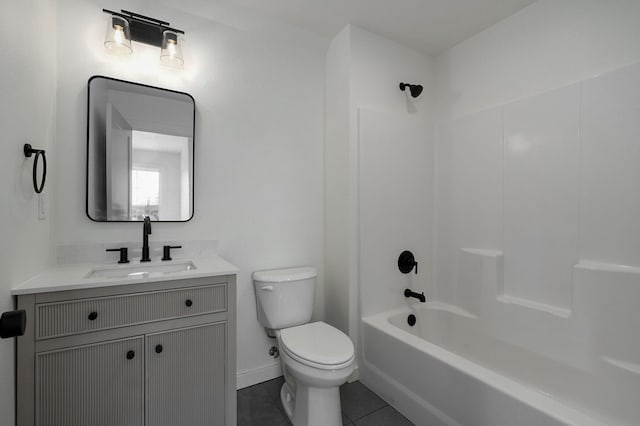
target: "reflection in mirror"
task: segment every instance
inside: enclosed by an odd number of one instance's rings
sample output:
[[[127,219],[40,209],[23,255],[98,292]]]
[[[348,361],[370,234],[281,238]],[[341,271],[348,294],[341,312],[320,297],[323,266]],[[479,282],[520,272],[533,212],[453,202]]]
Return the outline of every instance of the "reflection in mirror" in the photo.
[[[192,97],[188,94],[121,81],[104,77],[92,77],[89,81],[89,102],[87,176],[87,214],[94,221],[142,221],[146,215],[155,221],[187,221],[193,216],[193,138],[195,105]]]

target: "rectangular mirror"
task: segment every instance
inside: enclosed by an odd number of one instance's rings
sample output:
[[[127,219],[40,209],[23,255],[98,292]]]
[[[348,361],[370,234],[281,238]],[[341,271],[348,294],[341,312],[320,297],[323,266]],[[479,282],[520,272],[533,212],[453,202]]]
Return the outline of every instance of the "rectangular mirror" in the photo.
[[[88,80],[87,173],[87,199],[86,211],[89,218],[95,221],[141,221],[148,215],[152,221],[189,221],[193,215],[193,203],[195,100],[188,94],[95,75]]]

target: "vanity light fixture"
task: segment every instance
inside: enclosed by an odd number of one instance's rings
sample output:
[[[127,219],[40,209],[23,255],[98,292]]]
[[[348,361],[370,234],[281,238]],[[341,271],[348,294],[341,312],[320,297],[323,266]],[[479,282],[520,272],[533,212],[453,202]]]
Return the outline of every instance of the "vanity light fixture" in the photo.
[[[181,44],[179,36],[185,31],[169,27],[170,23],[128,11],[115,12],[104,8],[103,12],[111,15],[107,28],[104,45],[108,50],[121,54],[132,54],[131,41],[136,41],[161,48],[160,60],[170,65],[181,67],[184,63]]]

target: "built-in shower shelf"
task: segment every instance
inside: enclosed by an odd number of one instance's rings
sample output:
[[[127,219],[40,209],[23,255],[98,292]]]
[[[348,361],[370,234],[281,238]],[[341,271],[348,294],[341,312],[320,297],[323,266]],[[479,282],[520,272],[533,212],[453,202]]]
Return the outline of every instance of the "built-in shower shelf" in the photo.
[[[580,269],[592,271],[610,272],[617,273],[632,274],[636,274],[640,275],[640,267],[636,266],[623,265],[619,264],[606,263],[596,262],[590,262],[581,262],[575,265],[575,269]]]
[[[624,361],[609,357],[603,356],[602,358],[604,362],[611,365],[640,376],[640,364]]]
[[[501,257],[503,256],[503,252],[498,250],[487,249],[469,248],[461,248],[460,250],[467,253],[485,257],[496,258]]]
[[[501,250],[465,247],[459,249],[455,287],[455,298],[453,304],[476,316],[481,316],[497,308],[496,304],[506,307],[524,308],[562,319],[569,319],[576,315],[581,318],[592,312],[616,306],[616,311],[626,311],[634,308],[626,305],[640,297],[640,266],[635,266],[601,262],[583,261],[573,265],[571,288],[571,300],[568,306],[555,304],[529,298],[510,292],[504,281],[504,254]],[[621,314],[617,312],[608,316]]]
[[[502,303],[518,305],[526,308],[533,309],[551,314],[561,318],[569,318],[571,315],[571,309],[556,306],[535,301],[529,299],[521,298],[505,294],[497,295],[497,300]]]

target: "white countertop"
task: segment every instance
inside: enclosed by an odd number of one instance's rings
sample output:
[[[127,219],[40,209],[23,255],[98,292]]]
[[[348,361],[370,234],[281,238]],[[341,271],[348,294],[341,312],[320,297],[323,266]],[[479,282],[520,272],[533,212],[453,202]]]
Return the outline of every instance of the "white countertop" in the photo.
[[[118,263],[104,264],[87,263],[59,265],[50,269],[46,270],[32,278],[12,288],[11,292],[12,296],[30,294],[112,286],[195,278],[235,274],[239,271],[237,267],[218,256],[209,256],[197,258],[174,258],[172,262],[191,261],[196,268],[186,271],[174,272],[170,274],[148,278],[132,278],[128,277],[120,278],[86,278],[93,270],[108,267],[118,268]],[[164,263],[157,259],[153,259],[148,265]],[[120,266],[129,267],[137,261],[132,258],[131,263]]]

